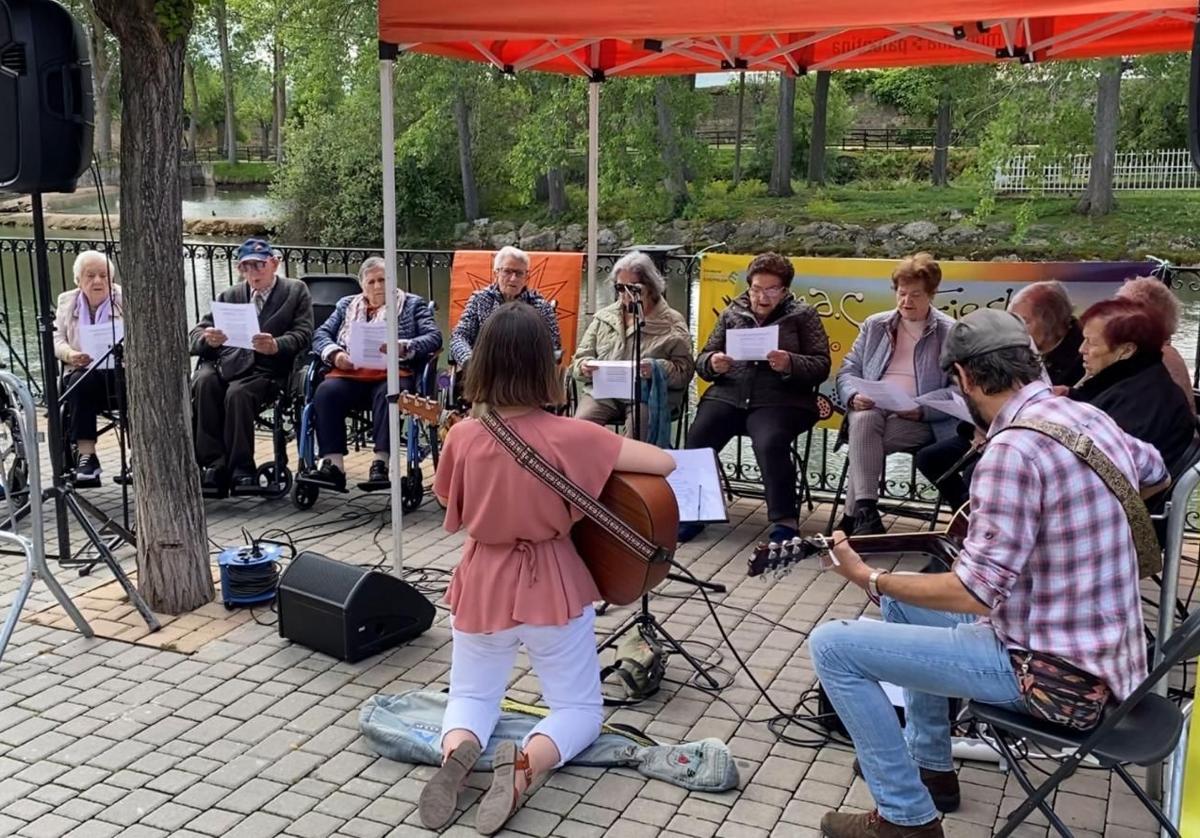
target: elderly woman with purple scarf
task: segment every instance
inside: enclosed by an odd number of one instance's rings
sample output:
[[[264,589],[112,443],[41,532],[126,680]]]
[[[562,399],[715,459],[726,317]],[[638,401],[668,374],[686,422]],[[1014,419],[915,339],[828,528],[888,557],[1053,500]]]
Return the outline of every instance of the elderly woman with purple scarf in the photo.
[[[83,326],[111,324],[122,319],[122,298],[120,285],[115,284],[113,264],[105,254],[92,250],[80,252],[74,263],[73,274],[76,288],[59,295],[54,328],[55,355],[67,368],[63,383],[68,411],[68,437],[79,453],[74,476],[78,482],[97,481],[101,473],[100,461],[96,453],[97,417],[101,411],[114,409],[119,405],[118,388],[122,386],[117,370],[110,363],[89,372],[88,367],[102,359],[91,357],[82,350],[81,330]]]
[[[358,368],[351,362],[348,349],[352,322],[380,322],[386,317],[385,264],[381,257],[369,257],[362,265],[358,274],[362,293],[341,299],[330,316],[314,333],[313,350],[330,369],[314,394],[315,422],[319,456],[323,458],[314,476],[316,481],[344,491],[346,487],[344,460],[347,450],[346,419],[351,410],[371,407],[373,417],[374,458],[369,470],[368,482],[374,489],[388,485],[389,436],[386,370]],[[415,390],[416,380],[426,360],[441,348],[443,339],[428,302],[419,296],[396,289],[397,332],[400,343],[400,390]]]

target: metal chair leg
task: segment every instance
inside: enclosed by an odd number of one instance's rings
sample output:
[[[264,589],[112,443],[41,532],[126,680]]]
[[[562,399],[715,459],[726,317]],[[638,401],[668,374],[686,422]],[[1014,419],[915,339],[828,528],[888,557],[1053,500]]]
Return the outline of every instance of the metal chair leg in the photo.
[[[835,493],[829,518],[825,532],[826,535],[831,535],[833,531],[838,510],[843,498],[843,493],[848,471],[848,459],[843,465],[837,488]]]
[[[996,742],[1000,748],[1010,769],[1027,796],[1027,800],[1011,813],[1000,831],[996,833],[995,838],[1004,838],[1014,833],[1035,808],[1042,811],[1056,831],[1064,838],[1073,838],[1073,833],[1057,815],[1047,801],[1050,792],[1054,790],[1062,780],[1074,773],[1075,765],[1067,762],[1039,787],[1035,788],[1020,766],[1017,758],[1008,743],[1004,732],[993,728]],[[1069,770],[1063,770],[1069,765]]]
[[[1180,833],[1156,804],[1121,764],[1113,765],[1113,769],[1145,807],[1155,818],[1166,832],[1173,838],[1180,838]]]

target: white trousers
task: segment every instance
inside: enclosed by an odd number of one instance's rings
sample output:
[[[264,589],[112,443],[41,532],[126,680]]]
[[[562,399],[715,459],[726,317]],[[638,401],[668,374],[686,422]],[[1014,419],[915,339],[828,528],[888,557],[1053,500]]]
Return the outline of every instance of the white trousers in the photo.
[[[589,746],[598,737],[603,719],[603,706],[594,633],[595,610],[589,604],[580,615],[563,626],[520,625],[491,634],[472,634],[453,630],[449,697],[443,721],[443,736],[455,728],[470,731],[485,748],[500,717],[500,706],[521,643],[525,646],[550,713],[527,734],[524,744],[534,735],[546,735],[557,746],[561,766]]]

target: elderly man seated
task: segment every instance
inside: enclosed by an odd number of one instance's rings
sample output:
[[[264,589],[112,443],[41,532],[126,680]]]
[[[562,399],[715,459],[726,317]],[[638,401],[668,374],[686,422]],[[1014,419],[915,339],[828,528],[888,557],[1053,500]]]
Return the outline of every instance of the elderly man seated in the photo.
[[[534,307],[549,326],[556,352],[561,351],[561,341],[557,318],[554,308],[540,293],[527,287],[530,265],[529,255],[516,247],[505,246],[496,253],[493,263],[493,283],[471,295],[457,324],[452,333],[449,347],[452,360],[460,367],[466,366],[482,325],[493,312],[506,302],[520,300]]]
[[[1080,322],[1073,314],[1071,300],[1062,284],[1052,280],[1028,284],[1012,297],[1008,309],[1024,321],[1052,385],[1071,387],[1085,375],[1080,349],[1083,338]],[[982,436],[966,423],[959,425],[959,433],[937,441],[920,450],[915,457],[916,466],[924,477],[936,485],[951,509],[957,509],[967,502],[970,465],[960,471],[953,468],[973,446],[982,442]]]
[[[954,421],[943,413],[924,407],[901,412],[879,410],[872,399],[859,392],[861,381],[889,383],[913,398],[946,388],[950,380],[937,362],[953,319],[931,306],[942,277],[940,266],[929,253],[919,253],[904,259],[893,271],[892,284],[897,304],[894,310],[871,315],[865,321],[836,378],[837,391],[847,409],[849,447],[844,514],[839,528],[856,535],[877,534],[885,531],[877,506],[878,488],[888,453],[918,450],[935,439],[954,434]]]
[[[205,315],[190,334],[191,353],[200,357],[192,382],[196,454],[204,490],[221,490],[231,483],[234,489],[250,489],[257,485],[254,457],[254,422],[256,415],[280,393],[298,355],[309,347],[313,332],[313,314],[310,294],[304,282],[277,275],[279,261],[267,240],[252,238],[241,245],[236,254],[238,270],[244,281],[218,294],[218,302],[243,304],[252,303],[257,309],[259,331],[252,337],[252,349],[228,347],[226,334],[215,328],[212,313]]]

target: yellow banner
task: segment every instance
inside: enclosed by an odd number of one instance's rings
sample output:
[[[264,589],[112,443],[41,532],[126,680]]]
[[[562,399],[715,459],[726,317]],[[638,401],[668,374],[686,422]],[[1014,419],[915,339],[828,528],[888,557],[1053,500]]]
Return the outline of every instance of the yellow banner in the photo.
[[[1149,263],[1123,262],[1051,263],[942,261],[943,279],[934,303],[954,319],[982,307],[1006,308],[1014,293],[1025,283],[1054,279],[1064,283],[1077,312],[1111,295],[1125,279],[1148,273],[1152,267]],[[859,332],[860,325],[870,314],[894,309],[895,301],[890,279],[898,260],[881,259],[840,259],[799,257],[790,259],[795,269],[792,294],[815,308],[829,337],[831,350],[831,378],[819,389],[837,402],[832,380]],[[746,289],[745,273],[753,255],[706,253],[702,256],[696,338],[698,351],[702,349],[722,310]],[[836,427],[840,420],[836,414],[828,427]],[[702,393],[705,382],[698,382]]]
[[[1190,725],[1187,754],[1185,762],[1181,818],[1179,826],[1180,834],[1184,836],[1200,836],[1200,713],[1193,712]],[[1200,659],[1196,662],[1200,666]]]

